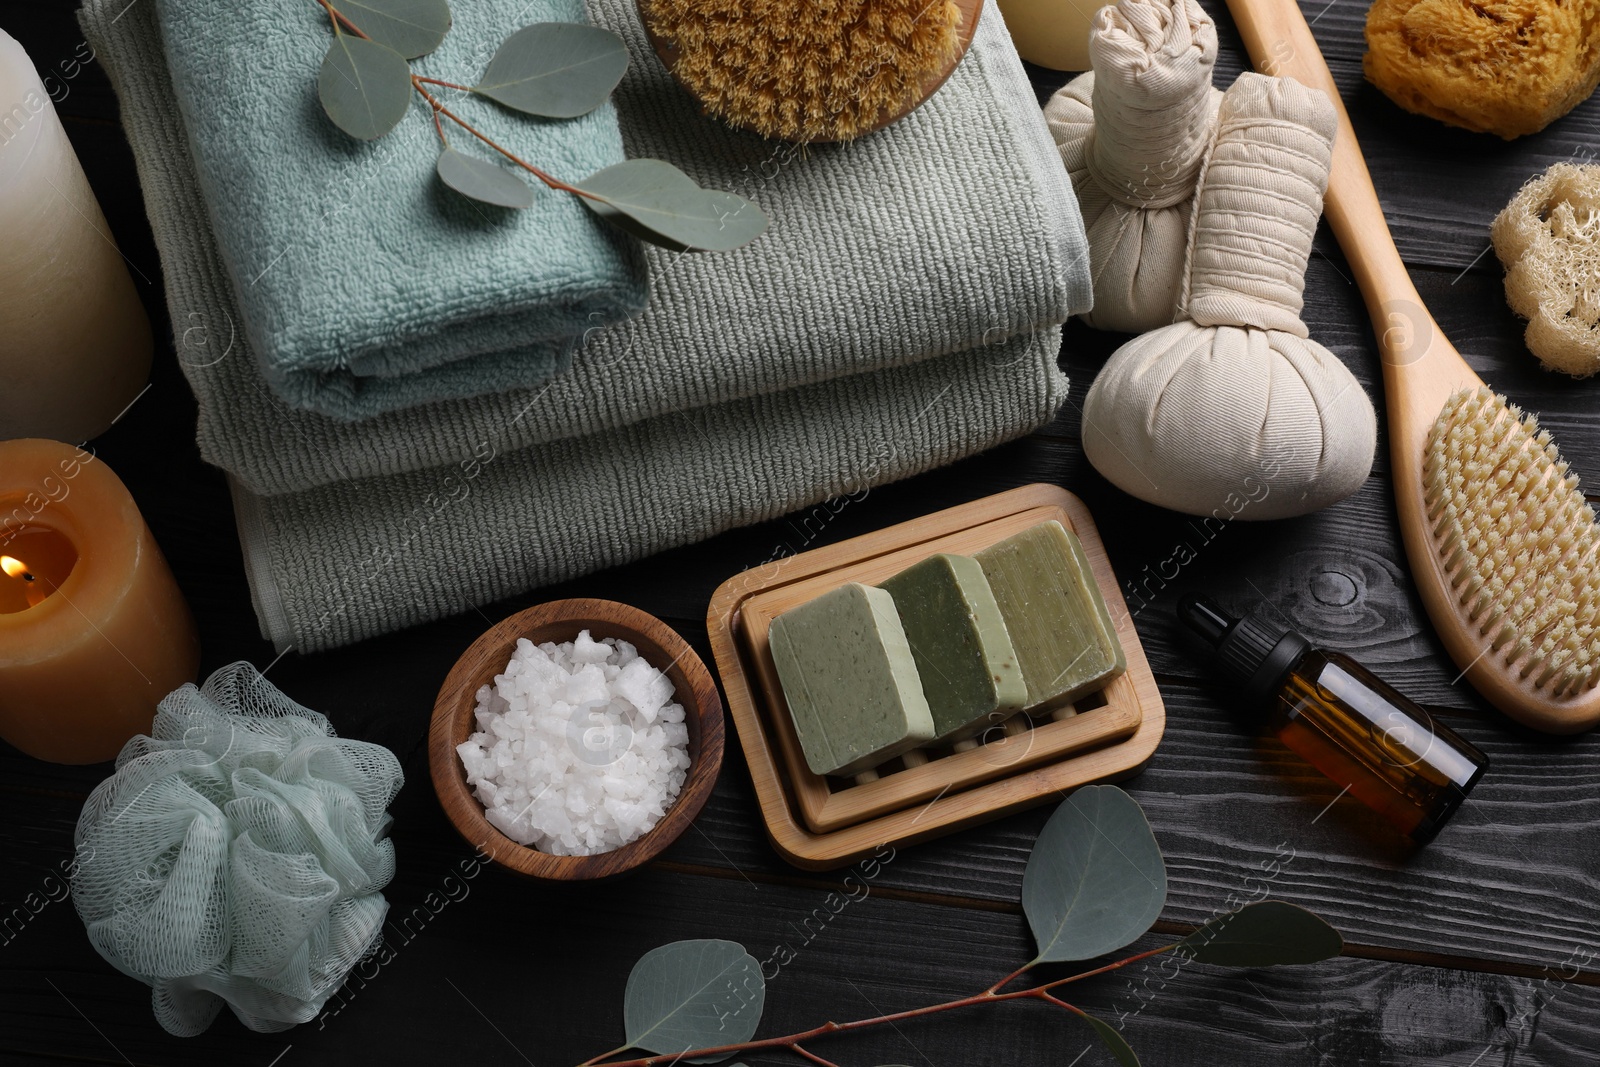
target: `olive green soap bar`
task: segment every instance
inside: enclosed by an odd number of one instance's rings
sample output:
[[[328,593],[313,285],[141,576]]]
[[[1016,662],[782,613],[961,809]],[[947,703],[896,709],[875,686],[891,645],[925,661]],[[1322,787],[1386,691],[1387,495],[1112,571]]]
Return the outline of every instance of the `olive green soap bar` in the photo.
[[[940,553],[918,563],[879,584],[892,595],[921,679],[938,742],[952,742],[967,738],[1021,710],[1027,701],[1027,688],[1000,610],[980,565],[970,557]]]
[[[917,669],[891,595],[883,590],[852,582],[785,612],[772,622],[769,645],[808,767],[817,774],[849,776],[865,771],[933,739],[934,726]]]
[[[1109,613],[1078,539],[1058,522],[1051,520],[1017,534],[975,554],[998,604],[1026,680],[1030,712],[1061,706],[1097,689],[1126,670],[1126,660]]]

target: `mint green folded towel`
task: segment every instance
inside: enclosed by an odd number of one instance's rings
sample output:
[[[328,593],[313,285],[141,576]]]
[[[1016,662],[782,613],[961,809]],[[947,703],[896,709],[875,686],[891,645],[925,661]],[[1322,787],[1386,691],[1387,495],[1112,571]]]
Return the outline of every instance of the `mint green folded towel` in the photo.
[[[392,132],[374,143],[359,142],[335,128],[319,108],[317,72],[332,39],[327,13],[314,0],[153,0],[168,69],[212,231],[236,299],[241,331],[273,392],[287,405],[344,420],[539,383],[566,368],[583,332],[636,315],[647,302],[646,276],[638,244],[597,220],[572,197],[539,188],[532,208],[514,212],[475,203],[444,188],[433,171],[440,148],[427,107],[419,101]],[[446,91],[452,105],[489,135],[562,179],[577,180],[625,158],[614,109],[609,103],[577,120],[540,121]],[[582,0],[474,0],[453,4],[454,25],[440,49],[412,65],[418,73],[471,84],[505,36],[529,22],[586,20]],[[486,159],[494,154],[456,131],[455,147]],[[149,98],[124,103],[145,108],[169,107],[167,99]]]

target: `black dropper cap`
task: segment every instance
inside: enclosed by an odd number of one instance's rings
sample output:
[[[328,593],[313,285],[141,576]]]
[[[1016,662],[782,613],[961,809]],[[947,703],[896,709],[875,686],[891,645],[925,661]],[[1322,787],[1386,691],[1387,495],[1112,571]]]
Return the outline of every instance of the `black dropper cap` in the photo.
[[[1300,635],[1266,623],[1254,615],[1239,619],[1232,618],[1210,600],[1193,594],[1185,594],[1176,608],[1179,619],[1216,650],[1218,669],[1229,681],[1239,686],[1249,704],[1265,709],[1276,696],[1291,669],[1313,646]]]

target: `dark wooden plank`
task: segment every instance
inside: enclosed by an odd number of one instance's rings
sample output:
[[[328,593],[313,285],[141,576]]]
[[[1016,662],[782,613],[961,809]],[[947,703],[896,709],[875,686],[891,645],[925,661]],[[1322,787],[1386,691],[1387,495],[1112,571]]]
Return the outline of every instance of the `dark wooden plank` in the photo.
[[[1027,958],[1031,951],[1022,917],[873,897],[873,878],[853,882],[850,898],[794,888],[648,872],[626,883],[565,893],[528,886],[489,870],[472,877],[465,852],[408,867],[392,890],[387,960],[361,968],[320,1019],[282,1035],[250,1034],[225,1014],[204,1036],[179,1041],[162,1033],[150,1017],[146,990],[95,958],[66,906],[50,909],[0,956],[0,1054],[165,1064],[366,1062],[397,1054],[402,1062],[575,1063],[620,1041],[621,993],[633,960],[657,944],[686,937],[720,936],[743,942],[771,975],[763,1033],[786,1033],[819,1023],[914,1007],[976,992]],[[1333,1063],[1466,1064],[1486,1049],[1496,1063],[1579,1064],[1590,1054],[1586,1034],[1600,991],[1558,981],[1572,971],[1565,952],[1541,977],[1522,978],[1345,959],[1307,968],[1245,973],[1154,960],[1071,989],[1075,1003],[1120,1026],[1149,1063],[1230,1063],[1248,1067]],[[815,1050],[845,1063],[1110,1063],[1081,1025],[1045,1007],[1011,1005],[947,1015],[822,1045]],[[751,1067],[794,1061],[779,1055],[752,1055]]]
[[[1268,863],[1281,865],[1274,889],[1314,905],[1357,944],[1419,955],[1474,957],[1509,965],[1549,963],[1574,945],[1600,941],[1600,860],[1577,829],[1600,821],[1600,742],[1592,737],[1570,743],[1517,737],[1492,720],[1451,715],[1447,721],[1488,752],[1494,767],[1452,826],[1425,850],[1408,849],[1363,808],[1276,743],[1259,737],[1225,692],[1170,683],[1162,687],[1170,715],[1166,739],[1146,771],[1126,787],[1145,806],[1175,877],[1165,918],[1178,923],[1200,923],[1231,895],[1245,890]],[[880,880],[885,887],[970,901],[1014,902],[1033,839],[1048,813],[1046,807],[902,852]],[[716,795],[696,824],[664,858],[668,864],[721,868],[731,880],[791,881],[826,887],[843,875],[798,876],[777,858],[765,841],[742,759],[733,748]],[[82,797],[39,787],[51,776],[36,763],[6,762],[9,820],[0,833],[0,848],[23,859],[0,882],[0,900],[18,900],[71,857],[71,831]],[[337,721],[344,734],[382,738],[402,753],[408,782],[394,808],[403,868],[456,847],[429,788],[423,752],[394,742],[415,732],[415,725],[389,720],[377,709],[346,708]],[[81,782],[93,781],[93,772],[74,772]]]
[[[431,805],[418,746],[437,680],[483,626],[524,603],[559,595],[602,595],[631,601],[672,619],[706,652],[697,614],[732,558],[758,564],[780,547],[787,551],[831,541],[1010,485],[1052,475],[1079,490],[1095,508],[1124,580],[1161,574],[1178,538],[1194,541],[1195,558],[1174,581],[1145,586],[1129,600],[1153,661],[1168,677],[1197,676],[1201,670],[1173,638],[1170,605],[1182,588],[1204,588],[1239,610],[1270,598],[1270,608],[1323,644],[1351,652],[1421,700],[1482,709],[1474,697],[1455,688],[1398,565],[1386,485],[1377,479],[1351,500],[1310,518],[1279,524],[1177,525],[1155,509],[1127,502],[1087,470],[1080,455],[1062,440],[1039,436],[945,472],[875,491],[842,507],[793,517],[549,590],[327,656],[287,658],[272,668],[272,678],[300,701],[328,712],[342,732],[383,742],[403,754],[413,785],[405,794]],[[1168,684],[1163,688],[1174,709],[1167,742],[1135,792],[1165,805],[1163,829],[1187,840],[1187,861],[1220,877],[1240,862],[1279,843],[1216,826],[1256,825],[1252,807],[1230,815],[1210,805],[1169,804],[1211,773],[1211,763],[1178,747],[1230,752],[1232,787],[1249,796],[1251,774],[1266,775],[1267,837],[1332,799],[1327,785],[1286,762],[1287,776],[1255,754],[1256,744],[1222,714],[1208,694]],[[991,899],[1014,893],[1021,854],[1038,818],[1024,815],[1010,833],[1009,823],[926,848],[927,860],[906,877],[905,887]],[[1537,797],[1538,769],[1558,759],[1578,783],[1595,779],[1593,743],[1552,744],[1505,732],[1493,716],[1468,730],[1496,758],[1498,783],[1507,760],[1532,758],[1535,768],[1516,784],[1502,817],[1473,849],[1488,855],[1549,831]],[[742,768],[734,758],[716,803],[680,847],[681,859],[727,867],[783,872],[761,839]],[[1352,933],[1364,943],[1419,951],[1433,947],[1466,955],[1485,951],[1453,918],[1438,929],[1401,930],[1391,916]],[[1321,889],[1328,898],[1340,895],[1354,920],[1365,916],[1368,887],[1359,868],[1371,845],[1361,831],[1324,846],[1332,872]],[[1572,892],[1574,900],[1588,899],[1593,869],[1563,850],[1557,834],[1533,847],[1542,855],[1559,857],[1542,892]],[[39,790],[74,782],[79,797],[104,770],[28,772],[35,764],[14,759],[21,767],[7,780]],[[238,618],[238,591],[202,583],[194,595],[202,617]],[[1542,907],[1543,926],[1521,937],[1524,949],[1548,949],[1562,934],[1557,907]],[[240,653],[267,667],[271,658],[254,639],[238,639],[217,655],[208,630],[208,660],[220,663]],[[1515,937],[1486,953],[1501,959],[1521,959]],[[1204,714],[1202,735],[1191,738],[1180,711]],[[1400,897],[1410,886],[1397,867],[1389,889]],[[1576,798],[1578,822],[1600,816]],[[75,806],[59,820],[68,828]],[[1188,902],[1190,916],[1205,904]]]
[[[1319,516],[1269,526],[1230,523],[1180,576],[1242,608],[1258,595],[1329,646],[1348,650],[1421,699],[1466,710],[1450,720],[1491,753],[1496,766],[1454,828],[1419,855],[1401,851],[1347,798],[1322,815],[1335,790],[1226,711],[1224,694],[1184,682],[1200,672],[1171,638],[1167,615],[1178,581],[1159,591],[1137,618],[1169,702],[1168,741],[1132,790],[1149,811],[1174,873],[1168,922],[1198,923],[1293,850],[1272,888],[1319,909],[1368,953],[1447,957],[1493,974],[1357,960],[1254,978],[1186,972],[1128,1025],[1147,1062],[1585,1063],[1594,990],[1540,983],[1578,948],[1597,951],[1597,862],[1581,844],[1598,820],[1596,742],[1555,743],[1509,731],[1470,694],[1460,692],[1408,590],[1384,479],[1376,478],[1351,500]],[[481,1058],[517,1063],[517,1053],[440,976],[449,975],[531,1058],[572,1062],[605,1047],[628,965],[644,948],[676,936],[737,936],[763,955],[825,899],[829,878],[790,871],[764,843],[742,761],[733,753],[712,806],[658,868],[620,886],[564,897],[485,875],[327,1022],[279,1036],[248,1035],[228,1019],[192,1043],[165,1038],[150,1020],[145,992],[94,957],[68,904],[53,901],[11,937],[0,954],[4,1062],[219,1062],[297,1062]],[[336,653],[282,659],[269,675],[294,697],[329,714],[342,733],[386,743],[401,755],[410,783],[395,805],[402,868],[390,898],[407,913],[454,870],[463,853],[433,802],[420,745],[433,693],[452,660],[492,619],[553,595],[598,595],[628,601],[670,619],[706,653],[701,617],[711,590],[733,570],[1037,479],[1065,484],[1091,503],[1124,579],[1161,566],[1192,529],[1182,518],[1127,500],[1092,473],[1079,450],[1076,409],[1097,368],[1122,339],[1070,327],[1067,351],[1074,398],[1045,432],[936,474],[872,492],[838,509],[813,510]],[[1525,176],[1592,143],[1600,118],[1593,100],[1545,134],[1508,146],[1405,115],[1359,79],[1361,5],[1332,5],[1315,24],[1351,106],[1389,214],[1426,302],[1476,367],[1513,398],[1541,410],[1581,472],[1600,475],[1600,431],[1591,412],[1592,389],[1543,374],[1521,348],[1521,327],[1504,307],[1498,266],[1482,252],[1488,220]],[[1045,813],[1039,810],[902,853],[873,881],[879,899],[853,907],[773,987],[795,982],[773,1019],[795,1025],[865,1009],[841,973],[886,1009],[961,992],[993,977],[974,961],[1026,952],[1015,903],[1024,859]],[[199,463],[192,441],[193,405],[168,349],[158,360],[154,387],[97,447],[132,487],[197,611],[209,669],[239,657],[266,668],[275,657],[255,632],[222,477]],[[81,799],[108,768],[52,768],[0,751],[0,794],[10,817],[0,828],[0,902],[54,893]],[[76,147],[163,336],[169,333],[133,170],[101,72],[91,67],[72,79],[61,109]],[[1370,328],[1336,246],[1322,233],[1309,267],[1306,318],[1316,337],[1345,359],[1382,409]],[[1041,1015],[1010,1028],[1003,1020],[947,1019],[922,1033],[929,1054],[956,1062],[1052,1062],[1078,1054],[1079,1032]],[[0,18],[45,67],[71,57],[80,39],[68,3],[5,3]],[[1111,1015],[1136,1007],[1147,990],[1101,981],[1084,1002]],[[850,1062],[924,1062],[893,1038],[849,1051]],[[1223,16],[1223,81],[1242,68],[1236,39]],[[513,914],[526,924],[507,931],[494,917]]]
[[[1350,501],[1308,519],[1268,525],[1232,523],[1199,544],[1201,527],[1174,524],[1154,509],[1127,502],[1086,470],[1080,455],[1061,440],[1039,436],[945,472],[876,491],[835,511],[797,516],[499,605],[322,657],[286,657],[270,676],[300,701],[329,713],[342,733],[387,743],[404,757],[412,784],[405,795],[431,809],[419,744],[437,680],[483,626],[522,604],[557,595],[602,595],[628,600],[672,619],[706,652],[697,614],[732,558],[758,564],[783,542],[787,551],[845,537],[986,492],[1044,477],[1062,480],[1091,500],[1124,579],[1160,572],[1177,536],[1196,538],[1198,552],[1176,581],[1144,588],[1150,603],[1129,597],[1153,661],[1167,676],[1195,676],[1201,671],[1172,638],[1170,606],[1180,588],[1206,588],[1237,609],[1261,599],[1320,642],[1352,653],[1416,696],[1434,703],[1480,708],[1474,697],[1455,688],[1398,567],[1386,485],[1377,479]],[[1263,829],[1253,807],[1229,815],[1210,802],[1191,809],[1176,802],[1213,772],[1206,758],[1179,753],[1186,742],[1198,753],[1228,751],[1235,767],[1229,789],[1250,796],[1252,774],[1262,776],[1267,837],[1326,804],[1332,793],[1318,778],[1262,763],[1249,736],[1230,724],[1208,695],[1169,684],[1163,688],[1173,709],[1167,742],[1135,792],[1161,805],[1163,830],[1186,841],[1186,861],[1218,877],[1278,842],[1231,830],[1236,823]],[[1559,758],[1572,781],[1594,781],[1594,744],[1554,745],[1510,734],[1492,717],[1468,731],[1496,758],[1495,784],[1508,760],[1531,758],[1535,764],[1494,828],[1472,831],[1485,855],[1536,838],[1538,854],[1554,858],[1549,887],[1533,887],[1533,893],[1570,892],[1573,900],[1591,899],[1593,869],[1561,847],[1537,802],[1538,769]],[[904,886],[973,897],[1010,897],[1020,875],[1020,857],[1038,817],[1022,816],[1015,831],[982,830],[928,848]],[[675,857],[718,866],[783,871],[760,837],[742,768],[734,757],[718,799]],[[1436,929],[1402,930],[1391,915],[1353,931],[1363,943],[1420,951],[1429,948],[1515,960],[1523,950],[1548,950],[1563,934],[1558,907],[1533,904],[1542,926],[1486,951],[1472,923],[1464,932],[1454,917]],[[1360,921],[1370,890],[1360,866],[1372,845],[1358,831],[1323,846],[1331,868],[1321,891]],[[105,769],[62,772],[14,759],[21,769],[6,780],[40,790],[73,782],[79,798]],[[191,592],[201,617],[238,620],[242,590],[200,582]],[[235,637],[218,648],[207,629],[208,660],[216,664],[244,654],[265,668],[272,658],[253,636]],[[1202,733],[1192,737],[1180,711],[1204,713]],[[1389,889],[1398,898],[1413,888],[1396,866]],[[1585,801],[1572,798],[1578,822],[1600,817]],[[58,819],[64,834],[76,809],[71,803]],[[196,545],[174,558],[211,558]],[[1194,914],[1206,904],[1197,900],[1174,914]]]
[[[1294,899],[1310,901],[1355,943],[1422,955],[1433,953],[1519,964],[1559,959],[1573,944],[1600,940],[1600,859],[1587,844],[1583,829],[1600,820],[1600,741],[1541,742],[1514,736],[1494,722],[1451,715],[1445,721],[1489,753],[1493,767],[1455,822],[1424,850],[1409,849],[1370,813],[1274,741],[1257,736],[1243,713],[1216,690],[1164,684],[1169,719],[1166,738],[1145,773],[1124,785],[1148,813],[1175,877],[1165,917],[1176,922],[1197,923],[1272,862],[1283,866],[1273,884]],[[899,889],[998,902],[1014,900],[1032,840],[1048,814],[1047,807],[904,851],[884,880]],[[747,777],[730,771],[698,825],[705,837],[685,840],[669,857],[760,873],[784,870],[764,841],[742,838],[751,801]]]

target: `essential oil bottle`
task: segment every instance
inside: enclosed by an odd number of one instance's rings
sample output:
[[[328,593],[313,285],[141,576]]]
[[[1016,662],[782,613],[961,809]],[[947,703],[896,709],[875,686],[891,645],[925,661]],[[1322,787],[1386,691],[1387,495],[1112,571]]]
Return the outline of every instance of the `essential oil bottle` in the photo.
[[[1245,702],[1265,712],[1267,729],[1322,773],[1383,816],[1394,827],[1419,844],[1430,840],[1453,814],[1488,768],[1488,757],[1426,711],[1343,654],[1317,650],[1302,636],[1273,626],[1254,616],[1234,620],[1207,599],[1188,595],[1177,606],[1180,620],[1216,650],[1219,672],[1238,685]]]

